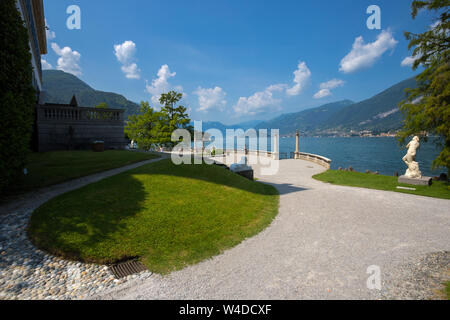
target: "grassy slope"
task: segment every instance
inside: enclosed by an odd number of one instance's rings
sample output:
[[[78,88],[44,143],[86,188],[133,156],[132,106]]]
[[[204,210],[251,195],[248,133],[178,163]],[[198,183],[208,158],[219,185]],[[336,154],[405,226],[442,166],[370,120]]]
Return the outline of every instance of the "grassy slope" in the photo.
[[[110,263],[132,257],[139,257],[153,272],[166,273],[206,259],[238,244],[246,238],[255,235],[269,225],[278,212],[279,195],[274,187],[248,180],[216,166],[198,165],[175,166],[168,159],[123,173],[58,197],[45,204],[34,213],[30,221],[29,232],[30,237],[36,245],[54,254],[77,260],[101,263]]]
[[[99,153],[90,151],[62,151],[58,152],[36,153],[30,154],[27,167],[28,171],[28,175],[23,177],[23,179],[17,182],[8,192],[9,195],[22,193],[81,177],[107,170],[158,157],[152,154],[126,151],[107,151]]]
[[[362,173],[330,170],[313,177],[316,179],[325,182],[340,185],[373,189],[391,191],[411,194],[446,199],[450,199],[450,187],[449,183],[437,182],[433,182],[432,187],[424,186],[414,186],[402,184],[398,184],[398,178],[389,176],[368,174]],[[405,190],[397,189],[397,186],[401,186],[415,188],[416,191]]]
[[[445,289],[444,293],[446,297],[447,300],[450,300],[450,281],[448,282],[446,282],[445,285]]]

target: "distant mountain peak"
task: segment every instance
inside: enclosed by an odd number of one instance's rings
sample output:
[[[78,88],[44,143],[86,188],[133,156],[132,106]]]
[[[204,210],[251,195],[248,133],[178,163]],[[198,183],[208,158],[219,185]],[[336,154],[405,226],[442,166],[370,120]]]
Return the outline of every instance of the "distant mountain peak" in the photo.
[[[79,107],[94,107],[103,102],[105,102],[110,108],[117,109],[125,109],[125,116],[127,119],[129,115],[137,113],[139,110],[139,105],[131,101],[127,100],[124,96],[115,93],[100,91],[94,89],[74,75],[58,70],[43,70],[43,85],[45,93],[45,102],[50,103],[58,103],[67,104],[75,96]]]

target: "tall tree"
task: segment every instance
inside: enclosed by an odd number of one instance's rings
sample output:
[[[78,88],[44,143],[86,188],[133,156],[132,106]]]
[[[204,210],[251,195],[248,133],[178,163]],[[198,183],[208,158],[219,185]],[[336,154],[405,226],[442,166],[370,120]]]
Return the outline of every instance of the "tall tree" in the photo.
[[[25,166],[31,138],[33,123],[34,108],[36,101],[35,91],[32,85],[32,71],[28,32],[16,6],[16,0],[1,0],[0,5],[0,110],[1,114],[0,121],[0,192],[15,180],[22,173]]]
[[[174,130],[182,128],[192,131],[189,117],[187,113],[187,109],[183,106],[177,106],[183,94],[172,91],[166,94],[162,94],[160,101],[162,107],[160,111],[156,111],[150,107],[149,102],[141,102],[140,115],[131,115],[125,129],[126,135],[131,139],[136,141],[140,148],[147,150],[153,147],[161,146],[168,147],[173,147],[176,142],[172,142],[171,137]]]
[[[171,141],[171,137],[173,132],[177,129],[187,129],[193,131],[189,124],[191,120],[190,120],[185,107],[181,105],[176,106],[182,98],[182,94],[174,91],[169,91],[171,92],[161,94],[160,103],[163,107],[161,108],[161,112],[166,116],[166,120],[163,126],[161,136],[161,144],[166,146],[173,147],[176,143]]]
[[[150,107],[148,102],[141,102],[140,114],[130,116],[126,126],[125,127],[125,133],[128,137],[136,142],[140,149],[147,150],[160,144],[161,136],[161,127],[164,120],[164,115],[160,112],[155,111],[154,109]]]
[[[407,99],[400,104],[400,109],[405,115],[404,127],[399,133],[399,137],[402,144],[410,135],[422,135],[426,133],[440,137],[435,141],[441,150],[440,155],[433,161],[433,167],[443,166],[450,170],[450,54],[449,50],[450,32],[449,12],[450,0],[426,0],[422,1],[414,0],[412,4],[412,18],[416,18],[420,10],[428,10],[438,14],[439,18],[428,30],[420,34],[405,32],[406,39],[410,41],[408,49],[413,49],[413,57],[415,61],[413,65],[413,71],[420,66],[425,69],[417,77],[417,88],[407,90]]]

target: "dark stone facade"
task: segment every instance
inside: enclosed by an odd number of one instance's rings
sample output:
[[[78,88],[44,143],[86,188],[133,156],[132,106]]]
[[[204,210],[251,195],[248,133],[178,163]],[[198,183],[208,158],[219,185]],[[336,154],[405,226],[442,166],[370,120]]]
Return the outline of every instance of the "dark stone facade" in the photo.
[[[123,149],[126,145],[126,141],[124,133],[124,110],[118,109],[105,109],[78,107],[70,105],[48,104],[36,106],[36,130],[38,150],[40,152],[63,150],[76,150],[91,149],[91,144],[95,141],[104,141],[105,145],[105,149]]]

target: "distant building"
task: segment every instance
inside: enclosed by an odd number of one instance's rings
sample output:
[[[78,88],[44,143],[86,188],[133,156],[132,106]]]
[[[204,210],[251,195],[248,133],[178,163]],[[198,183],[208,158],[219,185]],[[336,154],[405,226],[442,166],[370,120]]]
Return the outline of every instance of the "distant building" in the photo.
[[[33,85],[37,93],[37,102],[42,99],[41,93],[43,89],[42,82],[42,74],[41,55],[47,54],[46,26],[45,22],[43,0],[17,0],[16,4],[24,22],[29,34],[29,40],[30,51],[32,55],[33,79]]]

